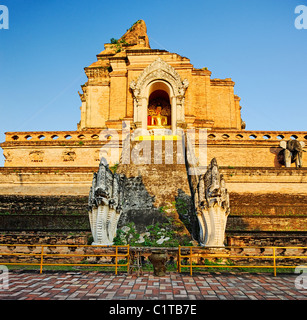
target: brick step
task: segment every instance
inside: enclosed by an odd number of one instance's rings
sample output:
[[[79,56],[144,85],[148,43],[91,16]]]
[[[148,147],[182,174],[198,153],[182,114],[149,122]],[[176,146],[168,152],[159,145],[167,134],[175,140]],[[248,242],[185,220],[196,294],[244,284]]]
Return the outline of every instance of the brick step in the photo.
[[[0,215],[0,231],[7,231],[5,232],[14,231],[73,231],[89,231],[90,229],[89,220],[87,215]]]
[[[87,214],[87,210],[88,198],[87,196],[35,196],[5,195],[0,195],[0,214],[58,214],[62,215],[69,214]]]
[[[260,232],[265,231],[302,231],[302,232],[307,230],[307,214],[305,217],[297,216],[287,216],[283,217],[279,216],[278,217],[268,216],[253,216],[255,217],[247,216],[232,216],[230,215],[227,220],[226,231],[256,231]]]

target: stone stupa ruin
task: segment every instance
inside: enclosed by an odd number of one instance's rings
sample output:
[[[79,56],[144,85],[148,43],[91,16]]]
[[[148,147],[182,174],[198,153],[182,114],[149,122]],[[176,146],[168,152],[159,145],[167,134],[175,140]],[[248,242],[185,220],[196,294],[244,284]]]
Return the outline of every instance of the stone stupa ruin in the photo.
[[[215,200],[222,204],[224,214],[228,216],[226,227],[226,240],[228,244],[255,243],[259,240],[269,244],[280,240],[281,245],[297,241],[306,235],[307,217],[307,171],[302,153],[306,151],[307,131],[249,131],[241,117],[240,97],[236,95],[234,89],[235,83],[231,78],[221,79],[211,79],[211,72],[206,67],[199,69],[194,67],[189,59],[178,54],[150,47],[145,22],[139,19],[120,39],[112,39],[97,56],[97,60],[84,69],[88,80],[81,87],[81,119],[74,131],[6,132],[6,139],[1,145],[5,159],[5,166],[0,169],[0,192],[2,211],[15,210],[11,204],[15,204],[18,212],[31,208],[45,210],[49,215],[44,222],[36,221],[26,230],[43,230],[47,220],[54,226],[50,211],[61,217],[62,221],[69,210],[79,210],[87,220],[88,195],[93,182],[93,173],[97,173],[102,158],[118,176],[112,183],[116,184],[121,178],[127,192],[127,201],[121,208],[115,207],[109,213],[121,227],[133,220],[143,233],[146,225],[171,219],[174,224],[181,224],[181,234],[195,238],[199,231],[199,223],[210,211],[210,197],[215,197],[209,189],[198,198],[200,181],[206,180],[205,171],[196,175],[195,170],[208,167],[217,168],[222,179],[218,190],[222,191],[226,183],[228,195]],[[16,215],[14,219],[7,217],[2,230],[22,230],[15,221],[22,218]],[[83,223],[79,230],[75,224],[79,217],[64,229],[90,231],[90,224]],[[107,241],[111,241],[115,231],[110,226]],[[188,153],[195,161],[186,162]],[[207,238],[204,234],[199,242],[204,243]],[[195,180],[195,176],[200,177],[204,180]],[[230,213],[228,207],[230,201]]]

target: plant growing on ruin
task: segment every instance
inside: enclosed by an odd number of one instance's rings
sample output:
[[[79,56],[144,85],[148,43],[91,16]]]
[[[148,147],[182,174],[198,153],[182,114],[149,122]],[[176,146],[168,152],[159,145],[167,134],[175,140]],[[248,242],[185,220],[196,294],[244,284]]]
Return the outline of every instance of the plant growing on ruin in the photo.
[[[117,235],[114,239],[114,245],[126,245],[128,244],[132,246],[160,247],[176,247],[180,245],[191,245],[190,240],[187,236],[178,235],[176,231],[172,229],[172,224],[168,223],[157,223],[146,227],[146,232],[140,234],[136,230],[134,223],[130,223],[126,226],[122,228],[117,231]]]
[[[109,167],[113,174],[116,173],[119,163],[115,163],[112,167]]]
[[[125,39],[120,39],[120,40],[113,38],[111,38],[110,41],[111,44],[113,44],[113,48],[115,49],[116,53],[117,53],[121,52],[122,48],[123,45],[127,45],[128,44]]]

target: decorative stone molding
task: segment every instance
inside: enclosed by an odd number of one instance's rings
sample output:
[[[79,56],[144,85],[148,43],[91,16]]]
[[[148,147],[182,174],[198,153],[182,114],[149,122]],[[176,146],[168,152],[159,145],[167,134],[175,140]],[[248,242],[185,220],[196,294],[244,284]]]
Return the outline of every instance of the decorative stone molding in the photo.
[[[134,98],[138,100],[142,97],[144,97],[144,92],[147,85],[154,80],[158,80],[158,79],[167,81],[172,87],[174,91],[174,95],[180,100],[182,100],[189,85],[187,78],[182,81],[180,76],[175,69],[159,57],[153,63],[146,67],[139,77],[136,83],[134,80],[130,83],[130,88],[133,90]]]
[[[87,68],[86,67],[85,72],[89,80],[92,79],[99,79],[104,78],[108,76],[108,69],[105,67],[100,67],[98,68]]]
[[[31,151],[29,154],[31,162],[43,162],[44,152],[42,151]]]
[[[74,151],[68,150],[70,151],[64,151],[62,157],[64,162],[69,161],[74,161],[76,157],[76,153]]]
[[[3,155],[5,159],[5,162],[8,163],[12,162],[12,156],[10,152],[9,151],[5,151],[4,150]]]
[[[215,78],[217,79],[210,79],[210,84],[213,86],[229,86],[234,87],[235,83],[231,78],[221,79]]]
[[[94,156],[96,162],[100,161],[100,150],[96,150]]]
[[[147,94],[146,89],[150,83],[154,81],[159,80],[163,81],[169,84],[172,89],[172,94],[175,99],[176,106],[175,106],[178,111],[177,114],[178,114],[177,119],[183,121],[184,115],[184,99],[185,93],[189,85],[187,78],[182,81],[180,76],[175,69],[159,57],[153,63],[146,67],[137,80],[138,81],[131,81],[130,86],[131,91],[132,89],[134,100],[134,104],[135,108],[144,107],[148,107],[143,105],[144,100],[147,101],[148,97],[145,95]]]

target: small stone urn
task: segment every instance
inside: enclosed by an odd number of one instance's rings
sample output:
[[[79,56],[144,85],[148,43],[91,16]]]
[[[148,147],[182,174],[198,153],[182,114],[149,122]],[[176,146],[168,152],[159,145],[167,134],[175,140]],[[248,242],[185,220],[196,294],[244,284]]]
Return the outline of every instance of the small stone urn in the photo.
[[[148,257],[150,261],[153,265],[154,269],[154,275],[157,276],[164,276],[166,271],[166,267],[165,264],[168,259],[167,255],[164,251],[160,250],[154,250],[156,251],[152,251],[151,255]]]

